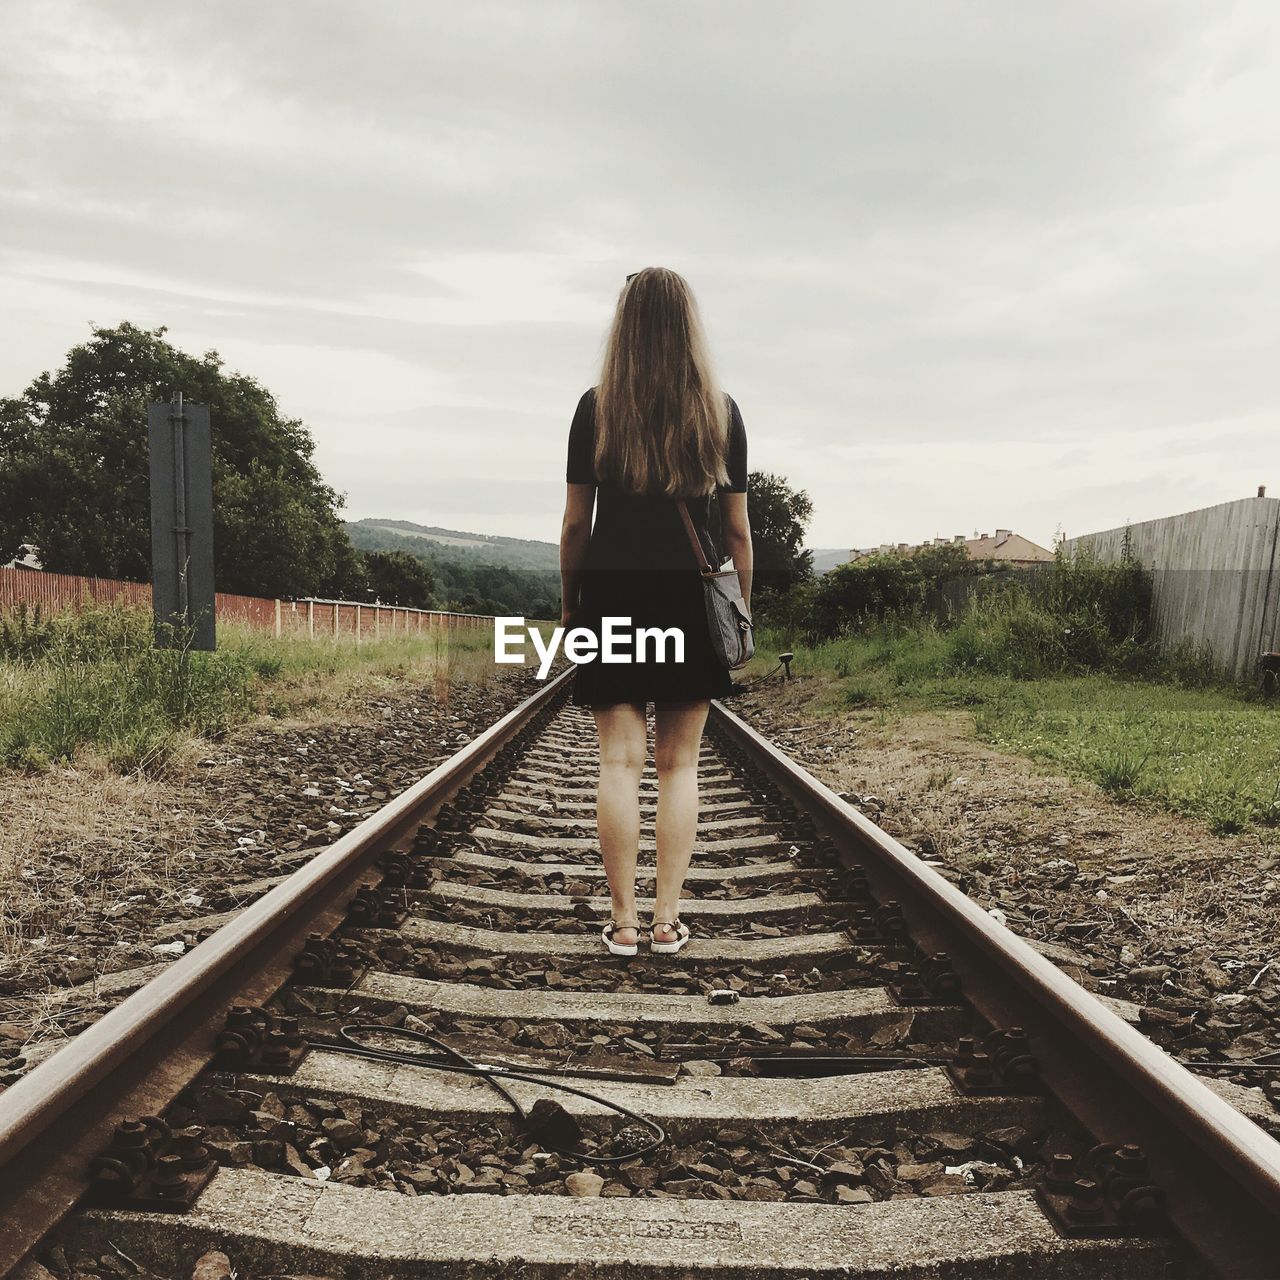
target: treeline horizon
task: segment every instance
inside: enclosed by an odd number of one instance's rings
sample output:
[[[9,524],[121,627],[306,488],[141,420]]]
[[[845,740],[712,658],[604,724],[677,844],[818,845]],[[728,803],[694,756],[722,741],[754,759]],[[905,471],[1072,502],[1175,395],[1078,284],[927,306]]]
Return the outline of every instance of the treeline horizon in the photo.
[[[346,498],[327,483],[313,461],[314,438],[302,420],[285,415],[273,394],[251,375],[227,371],[216,349],[195,358],[166,340],[167,325],[149,329],[124,321],[113,327],[91,326],[91,339],[72,348],[57,371],[41,373],[18,395],[0,398],[0,563],[32,545],[47,571],[122,580],[151,581],[151,552],[147,404],[182,393],[188,402],[209,406],[213,427],[214,562],[218,590],[267,598],[325,597],[478,613],[552,617],[559,615],[559,569],[492,562],[486,554],[384,531],[356,533],[341,514]],[[757,563],[761,584],[809,574],[809,555],[799,548],[810,510],[807,496],[793,493],[779,476],[751,474]]]

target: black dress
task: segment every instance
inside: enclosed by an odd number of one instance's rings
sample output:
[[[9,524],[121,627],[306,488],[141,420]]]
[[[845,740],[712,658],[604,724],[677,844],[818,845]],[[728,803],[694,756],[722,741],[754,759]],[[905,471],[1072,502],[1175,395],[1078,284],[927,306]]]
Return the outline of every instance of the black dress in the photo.
[[[697,701],[728,696],[734,688],[730,674],[711,646],[699,570],[674,498],[627,493],[611,483],[598,480],[594,471],[595,387],[581,396],[570,427],[566,482],[597,485],[595,518],[583,567],[579,605],[569,616],[568,628],[584,627],[595,636],[599,653],[603,617],[631,618],[627,633],[636,628],[677,628],[684,634],[684,661],[675,662],[673,648],[666,648],[667,661],[655,662],[651,646],[645,662],[579,662],[574,680],[573,702],[586,707],[621,703]],[[728,485],[718,487],[717,493],[747,491],[747,451],[745,430],[737,404],[728,396],[730,412],[727,457]],[[718,569],[724,560],[710,532],[711,497],[685,500],[708,561]]]

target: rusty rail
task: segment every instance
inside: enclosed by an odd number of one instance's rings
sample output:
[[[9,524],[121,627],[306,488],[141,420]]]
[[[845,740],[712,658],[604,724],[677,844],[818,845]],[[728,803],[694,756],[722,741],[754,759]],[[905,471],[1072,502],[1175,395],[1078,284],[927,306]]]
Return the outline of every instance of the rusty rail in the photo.
[[[234,1003],[262,1003],[286,979],[292,959],[309,933],[332,931],[342,918],[352,890],[373,877],[371,862],[415,830],[540,713],[552,710],[574,672],[571,666],[428,774],[277,886],[70,1042],[0,1096],[0,1270],[5,1276],[80,1197],[90,1157],[105,1146],[118,1122],[159,1111],[207,1064],[227,1010]]]
[[[859,861],[879,899],[899,902],[914,939],[926,951],[947,951],[973,1006],[993,1025],[1026,1028],[1049,1089],[1101,1140],[1140,1144],[1166,1193],[1171,1221],[1219,1274],[1234,1280],[1275,1280],[1275,1234],[1280,1220],[1280,1146],[1128,1024],[717,701],[709,725],[727,747],[741,751],[808,814],[848,861]],[[0,1097],[0,1272],[6,1275],[75,1202],[85,1186],[85,1168],[121,1120],[160,1111],[207,1063],[226,1010],[232,1003],[261,1003],[277,989],[307,934],[337,927],[353,889],[374,879],[373,859],[411,834],[511,740],[554,706],[572,677],[573,666],[166,970]]]
[[[1280,1144],[1035,950],[717,701],[708,724],[727,744],[739,748],[812,818],[848,861],[861,864],[878,898],[899,902],[913,938],[926,952],[947,951],[963,982],[966,999],[995,1027],[1022,1026],[1028,1033],[1046,1084],[1100,1141],[1138,1144],[1146,1151],[1155,1180],[1166,1189],[1170,1220],[1213,1269],[1231,1280],[1275,1280],[1280,1229]]]

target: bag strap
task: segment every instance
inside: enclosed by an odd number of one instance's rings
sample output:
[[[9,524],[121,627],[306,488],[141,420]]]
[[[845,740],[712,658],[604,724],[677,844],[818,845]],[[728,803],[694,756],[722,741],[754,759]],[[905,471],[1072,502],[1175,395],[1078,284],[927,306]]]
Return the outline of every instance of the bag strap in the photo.
[[[715,573],[715,570],[706,558],[705,551],[696,532],[684,499],[676,499],[685,530],[699,567],[700,572],[705,576]]]
[[[690,516],[685,500],[677,497],[676,502],[679,509],[683,524],[701,574],[706,576],[715,574],[718,570],[718,566],[714,566],[708,561],[703,547],[698,537]],[[724,392],[725,398],[732,420],[732,402],[727,392]]]

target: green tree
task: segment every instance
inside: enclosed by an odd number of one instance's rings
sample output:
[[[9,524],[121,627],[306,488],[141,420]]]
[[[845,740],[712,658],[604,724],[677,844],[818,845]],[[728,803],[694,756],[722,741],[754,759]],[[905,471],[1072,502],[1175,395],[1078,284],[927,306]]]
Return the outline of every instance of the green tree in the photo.
[[[312,460],[314,443],[302,421],[284,416],[271,393],[249,376],[226,373],[216,350],[195,359],[164,340],[165,328],[145,330],[126,322],[114,328],[93,327],[93,338],[71,350],[62,369],[40,374],[20,396],[0,400],[0,559],[8,559],[22,542],[34,543],[47,570],[145,581],[151,575],[146,404],[181,391],[188,402],[209,405],[213,432],[214,556],[219,589],[271,597],[341,593],[359,582],[361,569],[338,514],[343,501],[323,480]]]
[[[929,545],[907,552],[877,552],[859,560],[839,565],[815,581],[796,603],[795,616],[810,635],[822,638],[838,635],[894,614],[906,614],[924,608],[931,592],[953,578],[969,576],[977,572],[963,547],[949,543],[941,546]]]
[[[812,515],[812,501],[804,491],[792,489],[783,477],[769,473],[751,472],[749,476],[749,510],[754,564],[753,594],[762,597],[783,595],[795,584],[812,576],[812,553],[802,548],[806,527]]]
[[[420,559],[404,551],[371,551],[363,554],[368,595],[382,603],[414,608],[430,608],[433,604],[436,585],[435,576],[430,567]]]

